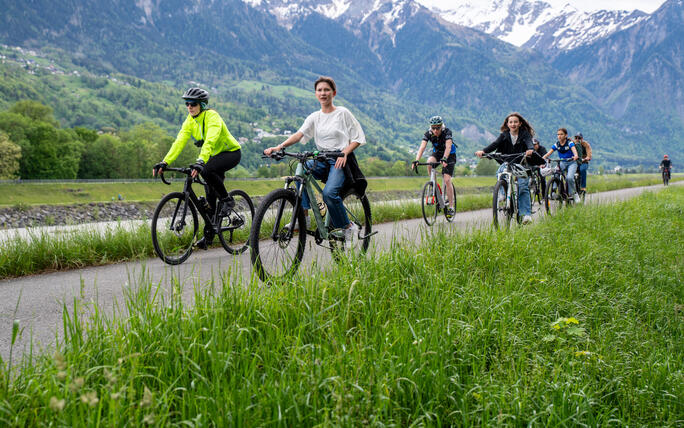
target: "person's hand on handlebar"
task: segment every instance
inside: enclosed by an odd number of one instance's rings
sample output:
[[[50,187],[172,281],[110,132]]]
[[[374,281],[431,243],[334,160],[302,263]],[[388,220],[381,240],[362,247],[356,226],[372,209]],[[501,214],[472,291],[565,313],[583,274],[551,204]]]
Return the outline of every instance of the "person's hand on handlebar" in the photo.
[[[534,150],[532,149],[530,149],[525,152],[525,156],[527,157],[531,156],[534,152]]]
[[[165,162],[163,161],[154,165],[153,170],[153,177],[157,176],[159,173],[163,172],[163,170],[169,165]]]
[[[475,154],[478,158],[482,158],[484,154],[485,154],[483,150],[478,150],[480,151],[476,151]]]
[[[263,153],[265,155],[270,157],[271,156],[273,152],[278,152],[283,150],[285,148],[281,145],[277,145],[279,146],[270,147],[264,150]]]
[[[416,160],[411,163],[411,169],[414,170],[417,168],[417,164],[419,163],[419,160]]]
[[[192,165],[191,166],[192,169],[191,176],[193,179],[197,177],[198,174],[203,172],[205,164],[203,160],[201,159],[197,159],[196,163]]]
[[[342,151],[343,156],[338,157],[336,160],[335,164],[335,168],[339,169],[344,167],[346,164],[348,154],[344,151]]]

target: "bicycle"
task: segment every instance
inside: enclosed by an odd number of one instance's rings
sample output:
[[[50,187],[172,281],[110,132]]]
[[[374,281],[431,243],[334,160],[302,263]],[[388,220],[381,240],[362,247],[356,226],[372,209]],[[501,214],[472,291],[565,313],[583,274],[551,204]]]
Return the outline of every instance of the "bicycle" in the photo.
[[[235,255],[240,254],[246,250],[249,226],[254,215],[254,205],[248,194],[241,190],[232,190],[229,194],[235,200],[235,205],[228,216],[221,216],[218,208],[212,213],[208,201],[202,196],[198,197],[192,188],[193,183],[208,185],[198,177],[191,177],[192,168],[176,168],[166,167],[158,171],[159,178],[167,185],[172,184],[164,178],[164,171],[178,172],[187,175],[182,192],[172,192],[162,197],[154,212],[152,219],[151,232],[154,249],[158,256],[165,262],[172,265],[182,264],[190,255],[196,242],[198,226],[198,211],[207,226],[211,227],[218,236],[222,246],[229,253]]]
[[[552,214],[558,211],[562,206],[564,202],[567,205],[571,205],[574,203],[574,199],[569,196],[567,177],[565,171],[561,170],[560,163],[565,160],[559,159],[551,159],[550,162],[555,162],[556,164],[551,181],[547,184],[546,201],[547,213]],[[575,173],[573,178],[575,181],[575,188],[581,202],[584,202],[586,195],[586,191],[581,191],[579,186],[580,182],[579,173]]]
[[[531,202],[531,206],[534,206],[535,201],[539,206],[545,205],[544,196],[542,193],[541,181],[546,179],[542,176],[539,168],[535,168],[531,173],[529,179],[529,186]]]
[[[494,187],[493,196],[493,221],[494,227],[498,227],[502,225],[509,228],[511,220],[515,217],[518,224],[522,223],[522,217],[519,212],[518,189],[517,179],[512,178],[524,178],[529,179],[531,172],[526,165],[526,161],[523,153],[507,154],[489,153],[482,156],[495,160],[505,166],[504,170],[497,174],[497,181]],[[522,163],[514,162],[519,159],[522,159]]]
[[[437,216],[440,211],[444,212],[445,217],[448,222],[452,221],[454,216],[448,212],[449,201],[445,194],[444,198],[442,190],[436,179],[436,168],[441,165],[441,162],[428,162],[422,163],[414,161],[416,175],[419,174],[418,166],[423,165],[427,165],[432,167],[429,181],[425,183],[422,193],[421,206],[424,220],[428,226],[432,226],[436,220]],[[457,200],[456,195],[455,187],[452,181],[452,186],[454,198],[454,214],[455,214]]]
[[[670,168],[663,168],[662,166],[660,167],[662,170],[662,178],[664,186],[668,186],[671,176]]]
[[[292,157],[297,165],[295,175],[284,177],[285,187],[271,191],[261,202],[256,211],[250,237],[251,261],[261,280],[265,282],[285,278],[296,272],[303,257],[307,235],[312,236],[317,245],[330,249],[334,259],[339,259],[341,250],[347,245],[351,250],[357,250],[362,253],[369,247],[370,237],[378,232],[372,232],[372,221],[370,204],[365,194],[358,194],[355,189],[349,188],[341,195],[349,219],[359,228],[356,238],[346,243],[344,229],[334,229],[330,223],[330,217],[323,202],[316,203],[318,194],[322,198],[322,189],[312,175],[312,166],[307,165],[309,160],[324,161],[342,156],[342,152],[327,152],[309,151],[299,153],[280,151],[272,153],[270,158],[279,161],[286,157]],[[309,229],[306,223],[302,202],[303,192],[306,192],[312,207],[313,220]]]

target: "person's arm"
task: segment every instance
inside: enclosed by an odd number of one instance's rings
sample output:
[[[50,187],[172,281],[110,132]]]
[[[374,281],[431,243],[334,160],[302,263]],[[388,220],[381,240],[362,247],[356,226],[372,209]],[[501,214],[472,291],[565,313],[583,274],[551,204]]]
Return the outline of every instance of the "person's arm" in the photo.
[[[427,141],[423,139],[421,142],[418,152],[416,156],[416,162],[419,162],[422,157],[422,156],[427,145]],[[412,163],[412,164],[411,168],[414,169],[415,167],[415,163]]]
[[[169,150],[163,160],[163,162],[167,164],[171,164],[180,154],[187,143],[191,135],[192,117],[188,115],[181,128],[174,142],[171,146]]]
[[[573,160],[577,160],[579,156],[578,155],[577,151],[574,145],[575,144],[571,145],[571,150],[573,154]]]
[[[450,154],[452,143],[453,145],[453,140],[450,138],[445,141],[445,149],[442,160],[442,164],[446,169],[447,164],[446,160],[447,160]]]
[[[526,147],[525,156],[530,156],[534,153],[534,149],[533,140],[530,134],[525,131],[523,135],[522,134],[523,142]]]
[[[303,138],[303,133],[298,131],[289,137],[283,142],[276,146],[267,148],[262,152],[269,157],[273,152],[280,151],[287,147],[297,143]]]
[[[552,153],[554,152],[554,148],[552,147],[547,153],[542,156],[545,160],[549,158]]]
[[[502,132],[497,139],[489,145],[487,146],[483,149],[475,152],[475,155],[481,158],[483,154],[492,152],[496,150],[499,146],[501,142],[504,138],[504,134]]]
[[[347,129],[350,141],[348,145],[341,152],[345,155],[336,159],[335,168],[343,168],[346,164],[348,155],[361,145],[366,144],[365,135],[361,126],[357,119],[353,115],[351,112],[345,109],[343,117],[344,119],[344,124]]]
[[[585,157],[581,160],[586,161],[591,161],[592,157],[592,150],[591,146],[588,141],[583,141],[582,144],[584,149],[585,155]]]

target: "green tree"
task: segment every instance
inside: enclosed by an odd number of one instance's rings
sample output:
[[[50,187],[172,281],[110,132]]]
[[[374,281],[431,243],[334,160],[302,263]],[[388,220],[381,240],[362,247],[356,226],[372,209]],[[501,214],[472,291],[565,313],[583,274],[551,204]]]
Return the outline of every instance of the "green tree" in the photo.
[[[489,159],[483,158],[479,160],[474,172],[477,176],[490,176],[495,174],[498,168],[498,165],[496,161]]]
[[[88,179],[101,179],[126,178],[126,171],[123,160],[123,145],[119,137],[108,134],[102,134],[94,142],[87,144],[83,152],[79,172],[79,178]]]
[[[16,113],[36,121],[45,122],[52,125],[54,127],[59,127],[59,122],[54,117],[52,108],[44,105],[37,101],[29,100],[22,100],[17,102],[10,108],[10,112]]]
[[[172,142],[171,137],[157,125],[152,123],[143,123],[135,126],[128,131],[121,133],[121,137],[124,168],[126,172],[126,177],[131,178],[150,177],[153,165],[162,160]]]
[[[19,171],[21,155],[21,147],[11,142],[8,136],[4,132],[0,132],[0,179],[12,179],[17,178],[17,172]]]

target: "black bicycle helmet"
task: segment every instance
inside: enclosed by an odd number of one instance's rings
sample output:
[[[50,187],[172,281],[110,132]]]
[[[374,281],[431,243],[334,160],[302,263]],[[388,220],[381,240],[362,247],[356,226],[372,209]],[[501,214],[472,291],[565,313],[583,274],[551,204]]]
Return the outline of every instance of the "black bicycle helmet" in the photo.
[[[183,99],[188,100],[192,100],[202,102],[208,102],[209,98],[209,94],[205,89],[194,87],[187,90],[182,96]]]
[[[441,125],[443,124],[443,120],[441,116],[437,115],[430,117],[429,122],[430,126],[434,126]]]

